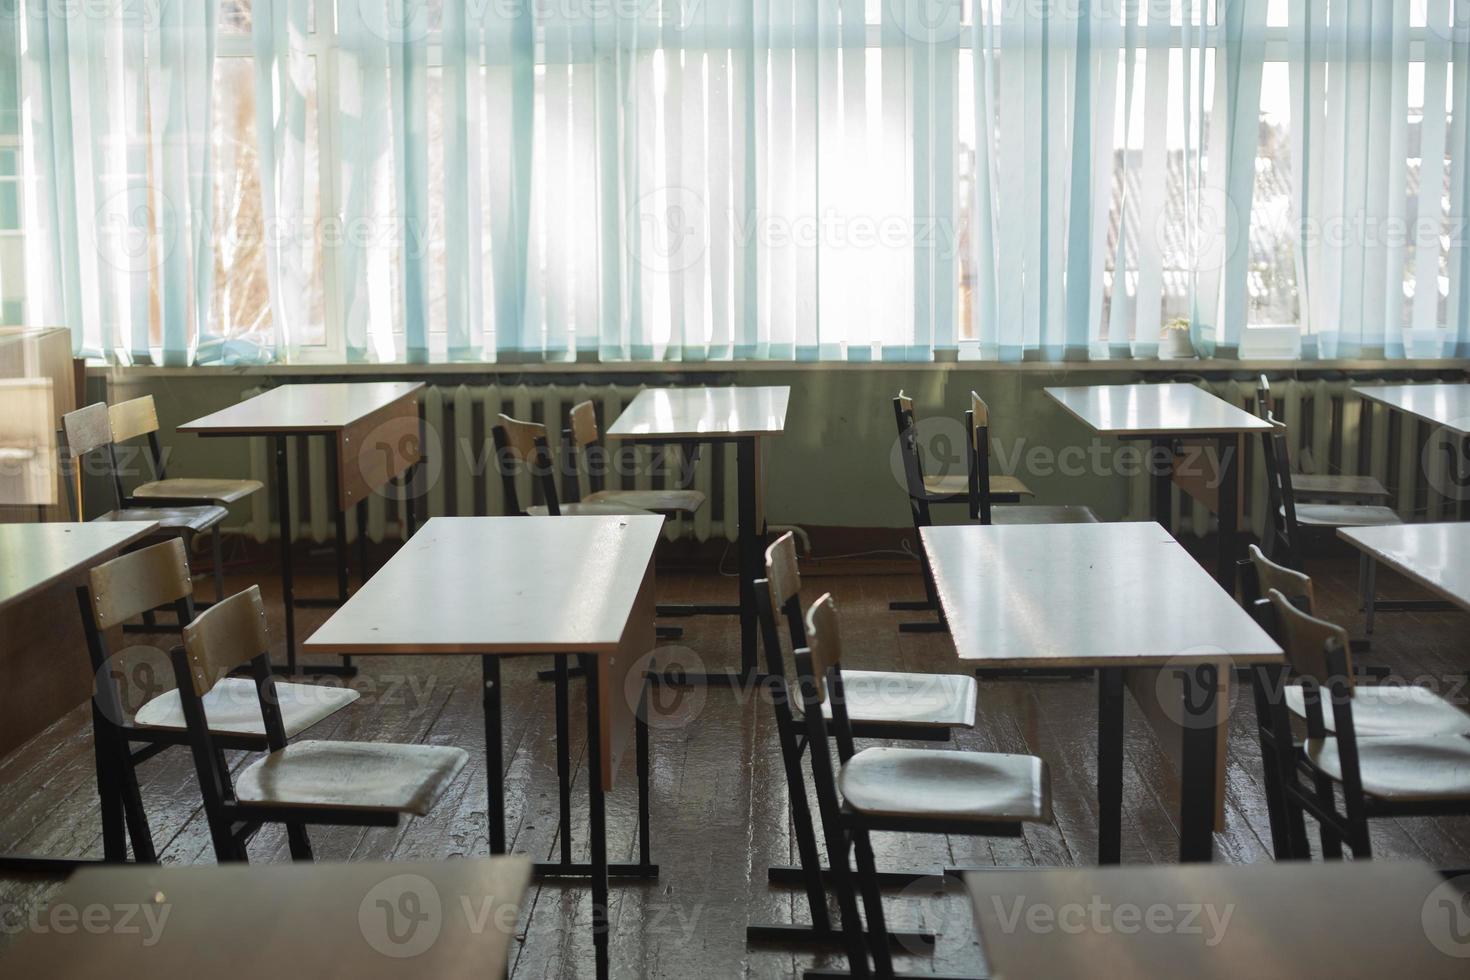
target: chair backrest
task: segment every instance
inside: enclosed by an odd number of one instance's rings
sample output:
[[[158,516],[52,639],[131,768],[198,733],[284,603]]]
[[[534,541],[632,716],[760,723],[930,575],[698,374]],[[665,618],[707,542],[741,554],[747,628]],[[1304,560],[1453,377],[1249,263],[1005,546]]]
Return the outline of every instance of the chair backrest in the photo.
[[[507,515],[518,515],[524,513],[519,497],[515,473],[520,465],[529,467],[534,481],[542,488],[549,514],[559,516],[561,512],[554,476],[547,427],[543,424],[518,420],[502,413],[498,415],[499,423],[492,428],[492,435],[496,448],[496,458],[502,481]]]
[[[1258,377],[1256,399],[1256,407],[1258,416],[1265,419],[1274,414],[1274,402],[1271,392],[1269,382],[1266,375],[1262,373]]]
[[[1328,689],[1339,680],[1347,691],[1351,681],[1350,641],[1346,631],[1340,626],[1317,618],[1302,610],[1284,593],[1272,587],[1266,594],[1272,605],[1278,626],[1279,640],[1295,675]]]
[[[804,619],[799,599],[800,581],[794,534],[787,531],[768,547],[765,554],[765,578],[757,581],[757,609],[763,644],[766,648],[768,672],[789,681],[785,657],[782,650],[777,617],[782,615],[786,619],[788,637],[793,651],[806,643]]]
[[[109,446],[113,443],[109,409],[105,402],[98,402],[63,415],[62,424],[66,439],[66,456],[75,459],[102,448]]]
[[[112,435],[112,441],[120,443],[142,436],[157,432],[159,425],[153,396],[148,395],[111,405],[108,409]]]
[[[828,727],[837,744],[839,760],[845,762],[855,753],[854,735],[847,710],[841,671],[842,646],[834,598],[826,592],[808,610],[805,623],[806,647],[796,651],[795,657],[810,740],[824,742]],[[823,704],[830,704],[831,716],[830,725],[823,720]],[[819,765],[814,746],[813,766]]]
[[[898,430],[902,433],[907,420],[916,420],[912,398],[901,389],[893,400],[893,404]]]
[[[89,609],[96,628],[104,631],[157,607],[193,598],[193,585],[182,540],[176,537],[152,546],[129,552],[93,568],[89,573]]]
[[[988,406],[978,393],[971,391],[971,406],[965,416],[968,439],[968,482],[970,497],[970,517],[986,525],[991,524],[993,516],[990,488],[989,447],[989,417]]]
[[[188,671],[187,681],[195,697],[204,698],[222,678],[243,665],[262,657],[268,657],[269,641],[265,611],[258,587],[251,587],[215,604],[183,628],[183,650]],[[186,678],[180,678],[181,688]]]
[[[1274,635],[1285,651],[1287,662],[1301,682],[1304,713],[1308,739],[1322,739],[1328,735],[1321,710],[1323,696],[1328,697],[1334,721],[1332,734],[1337,743],[1344,797],[1350,820],[1361,825],[1364,804],[1352,706],[1352,669],[1347,632],[1339,626],[1316,618],[1301,610],[1281,591],[1272,588],[1267,595],[1275,621]],[[1274,710],[1282,711],[1280,696]]]
[[[1271,561],[1257,545],[1251,544],[1248,549],[1250,560],[1254,567],[1259,594],[1264,595],[1273,589],[1278,590],[1304,611],[1311,614],[1315,608],[1312,578],[1303,573]]]
[[[826,683],[834,670],[840,670],[842,647],[836,616],[835,601],[830,593],[825,593],[809,608],[806,618],[806,639],[813,672],[812,676],[820,699],[825,702],[828,695]]]
[[[574,441],[578,447],[584,449],[599,442],[600,435],[598,428],[594,403],[590,399],[574,405],[569,411],[569,426]]]
[[[899,449],[904,472],[906,490],[917,522],[921,526],[926,526],[930,523],[927,494],[925,487],[922,463],[919,450],[917,424],[913,416],[909,414],[903,416],[899,431]]]
[[[1269,520],[1277,536],[1285,545],[1288,565],[1295,567],[1300,565],[1299,546],[1299,528],[1296,515],[1296,504],[1292,482],[1288,428],[1268,413],[1266,419],[1272,427],[1262,433],[1263,454],[1268,494]]]
[[[788,531],[775,540],[765,551],[765,572],[773,607],[779,609],[786,607],[790,600],[798,596],[801,584],[794,533]]]

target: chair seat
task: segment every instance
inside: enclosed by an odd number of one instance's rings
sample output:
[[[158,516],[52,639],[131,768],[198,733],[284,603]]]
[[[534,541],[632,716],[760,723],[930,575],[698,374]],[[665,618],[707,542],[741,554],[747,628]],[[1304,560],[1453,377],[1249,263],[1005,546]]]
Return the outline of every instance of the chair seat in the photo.
[[[590,503],[608,504],[668,515],[693,515],[702,508],[707,499],[705,494],[696,490],[665,489],[661,490],[604,490],[589,494],[583,501]]]
[[[245,498],[264,488],[263,483],[253,480],[182,478],[173,478],[143,484],[132,491],[131,496],[142,499],[198,500],[222,504],[232,503]]]
[[[1051,809],[1046,763],[1034,756],[978,752],[888,748],[869,748],[858,753],[842,766],[838,785],[848,811],[872,817],[909,817],[918,820],[942,820],[987,822],[1049,821]]]
[[[1403,736],[1429,736],[1445,734],[1470,734],[1470,714],[1434,692],[1424,688],[1393,685],[1369,686],[1360,684],[1353,689],[1352,702],[1354,728],[1358,737]],[[1290,710],[1298,717],[1307,717],[1301,685],[1289,685],[1285,691],[1285,699]],[[1331,702],[1324,695],[1320,707],[1326,730],[1336,731]]]
[[[242,677],[228,677],[221,680],[202,700],[211,732],[217,734],[264,736],[265,730],[254,680]],[[292,738],[360,698],[358,691],[333,686],[277,682],[276,687],[286,737]],[[142,728],[183,731],[187,726],[178,691],[174,689],[145,703],[134,716],[135,725]]]
[[[934,495],[968,499],[969,493],[969,479],[967,473],[939,476],[924,476],[924,485],[927,492]],[[992,496],[1003,495],[1009,497],[1031,496],[1033,492],[1019,479],[1012,476],[991,476],[989,482],[989,486]]]
[[[1304,526],[1332,528],[1347,527],[1385,526],[1402,524],[1402,520],[1394,511],[1386,507],[1371,505],[1330,504],[1297,504],[1295,509],[1298,523]]]
[[[178,531],[203,532],[222,522],[229,514],[225,508],[215,505],[145,508],[133,507],[110,511],[93,519],[100,522],[133,521],[158,522],[162,531]]]
[[[1449,800],[1470,798],[1470,739],[1462,735],[1437,735],[1425,737],[1402,736],[1358,739],[1359,764],[1364,793],[1378,800],[1393,801]],[[1342,772],[1336,739],[1308,740],[1306,757],[1333,779],[1341,781]]]
[[[647,515],[653,512],[626,505],[596,502],[579,502],[560,504],[560,516],[614,516]],[[548,508],[542,504],[526,508],[526,513],[531,516],[547,516]]]
[[[1293,474],[1291,478],[1295,495],[1299,498],[1338,503],[1349,502],[1363,502],[1382,505],[1390,500],[1389,490],[1375,477],[1328,474]]]
[[[467,762],[467,753],[461,749],[443,746],[365,742],[303,741],[274,752],[247,768],[236,781],[236,798],[243,804],[312,808],[347,808],[405,812],[424,816]]]
[[[976,713],[977,687],[974,676],[876,671],[844,670],[841,676],[849,720],[854,724],[894,724],[928,728],[973,727]],[[829,721],[832,717],[831,702],[823,702],[823,714]],[[794,702],[794,710],[799,714],[802,706]]]
[[[992,523],[996,525],[1029,525],[1099,523],[1098,518],[1089,508],[1079,505],[1006,505],[992,508]]]

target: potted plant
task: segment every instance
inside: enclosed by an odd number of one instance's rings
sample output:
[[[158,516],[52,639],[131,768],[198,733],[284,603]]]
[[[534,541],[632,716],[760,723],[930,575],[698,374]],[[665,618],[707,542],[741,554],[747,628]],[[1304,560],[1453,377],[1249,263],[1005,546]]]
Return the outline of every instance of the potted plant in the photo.
[[[1190,334],[1190,320],[1185,317],[1177,317],[1165,323],[1161,331],[1159,357],[1167,359],[1184,359],[1196,357],[1196,353],[1193,347]]]

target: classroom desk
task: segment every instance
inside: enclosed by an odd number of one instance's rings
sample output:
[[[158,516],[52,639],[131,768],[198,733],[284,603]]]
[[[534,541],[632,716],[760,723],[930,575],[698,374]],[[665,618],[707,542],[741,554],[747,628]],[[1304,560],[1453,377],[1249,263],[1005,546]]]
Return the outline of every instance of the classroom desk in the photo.
[[[157,522],[111,522],[0,524],[0,610],[7,609],[58,585],[76,580],[89,569],[112,558],[126,548],[146,538],[158,528]],[[104,764],[104,755],[115,748],[99,742],[95,745],[99,796],[104,812],[121,820],[121,799],[109,775],[115,768]],[[19,871],[58,871],[89,862],[83,859],[0,855],[0,869]],[[14,678],[14,683],[7,683],[0,697],[0,705],[11,698],[27,696],[29,678]],[[104,860],[124,861],[126,853],[106,853]],[[83,653],[79,664],[87,664]],[[93,693],[89,682],[86,694]]]
[[[422,382],[372,382],[362,383],[286,384],[180,426],[178,430],[206,437],[264,436],[274,440],[281,574],[285,615],[286,673],[297,673],[294,611],[297,606],[341,606],[348,598],[348,580],[345,511],[357,507],[362,578],[366,580],[365,521],[367,497],[396,479],[405,486],[404,501],[409,535],[415,524],[414,495],[407,485],[423,456],[419,404]],[[329,448],[334,503],[338,594],[335,600],[297,599],[294,590],[291,505],[288,459],[288,436],[326,436]],[[320,665],[306,669],[309,673],[354,674],[349,658],[340,665]]]
[[[472,976],[495,980],[507,976],[508,954],[530,874],[530,862],[520,857],[432,862],[374,862],[199,866],[143,866],[82,870],[66,883],[40,915],[39,928],[29,928],[0,962],[0,973],[10,977],[64,977],[87,980],[146,977],[156,980],[253,980],[294,977],[340,980]],[[60,909],[77,913],[70,926],[51,917]],[[106,919],[103,928],[85,926]]]
[[[1369,633],[1373,631],[1375,611],[1382,609],[1443,609],[1453,607],[1470,612],[1470,522],[1448,522],[1337,529],[1338,536],[1362,552],[1369,560],[1366,578],[1366,626]],[[1377,562],[1382,562],[1443,599],[1448,606],[1429,600],[1380,600],[1375,597]]]
[[[1171,527],[1172,511],[1171,483],[1209,508],[1219,519],[1216,577],[1228,593],[1234,595],[1237,562],[1242,558],[1239,536],[1241,501],[1239,456],[1245,451],[1240,437],[1269,430],[1269,423],[1191,384],[1128,384],[1078,387],[1047,387],[1044,392],[1097,435],[1151,442],[1152,508],[1154,519],[1167,530]],[[1204,454],[1213,448],[1213,462]],[[1159,464],[1168,459],[1168,468]]]
[[[741,667],[739,673],[720,672],[685,676],[685,681],[747,686],[758,673],[756,615],[753,581],[760,577],[765,524],[761,440],[781,435],[785,428],[790,391],[788,386],[764,387],[720,387],[652,388],[641,391],[606,431],[607,440],[656,445],[683,444],[735,445],[737,458],[738,583],[739,600],[736,606],[700,606],[680,611],[678,607],[661,608],[661,615],[715,614],[739,616],[741,643]]]
[[[1183,861],[1211,860],[1223,751],[1224,690],[1231,672],[1221,667],[1281,663],[1284,652],[1161,526],[1152,522],[1060,525],[929,526],[920,532],[958,656],[971,665],[988,669],[1083,669],[1097,671],[1099,698],[1099,864],[1114,864],[1121,859],[1123,752],[1123,691],[1127,673],[1149,678],[1149,683],[1129,685],[1145,714],[1157,707],[1177,732],[1180,779],[1180,856]]]
[[[1426,453],[1443,452],[1448,458],[1451,469],[1447,476],[1452,484],[1435,488],[1458,503],[1460,520],[1470,519],[1470,383],[1440,383],[1434,384],[1357,386],[1352,390],[1366,399],[1435,427]]]
[[[1466,976],[1470,941],[1457,933],[1470,916],[1456,905],[1463,901],[1429,866],[1418,862],[1336,861],[1226,866],[1165,866],[979,872],[965,876],[981,945],[992,977],[1086,980],[1096,977],[1188,977],[1200,980],[1297,980],[1304,977],[1412,977],[1416,980],[1447,980]]]
[[[590,865],[571,862],[565,737],[558,737],[563,822],[561,861],[535,863],[539,875],[591,878],[594,934],[598,977],[608,976],[608,876],[612,869],[625,876],[657,877],[649,855],[647,733],[635,716],[646,690],[646,656],[654,649],[654,550],[664,518],[645,516],[465,517],[432,519],[304,643],[304,650],[315,653],[373,655],[464,655],[480,657],[482,666],[490,853],[505,854],[500,658],[536,654],[578,658],[586,677],[589,775],[589,816]],[[640,813],[640,862],[610,869],[606,850],[605,793],[611,786],[631,727],[636,728]]]

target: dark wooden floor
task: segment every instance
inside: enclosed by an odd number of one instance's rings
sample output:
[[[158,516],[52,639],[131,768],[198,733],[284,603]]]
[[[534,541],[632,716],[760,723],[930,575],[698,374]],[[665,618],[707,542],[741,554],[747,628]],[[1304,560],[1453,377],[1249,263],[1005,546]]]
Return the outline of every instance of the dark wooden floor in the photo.
[[[613,886],[613,972],[621,977],[788,977],[822,957],[779,949],[747,949],[742,933],[748,921],[791,921],[806,914],[798,892],[766,887],[766,865],[791,860],[786,799],[769,708],[753,697],[720,690],[685,689],[660,695],[684,700],[672,714],[688,720],[653,733],[653,847],[663,870],[659,882]],[[363,700],[312,731],[311,737],[422,742],[463,746],[471,763],[433,813],[394,829],[321,829],[313,834],[317,857],[324,860],[434,859],[487,853],[486,808],[477,664],[472,658],[377,658],[361,661]],[[1023,838],[987,840],[879,834],[879,861],[886,866],[1063,866],[1095,860],[1095,694],[1090,680],[983,681],[977,726],[956,739],[959,748],[1032,752],[1051,765],[1056,825],[1029,829]],[[87,714],[81,707],[0,764],[0,849],[100,855]],[[921,586],[912,566],[815,564],[807,566],[807,599],[829,589],[838,599],[850,665],[932,671],[957,669],[947,636],[898,634],[889,599],[917,597]],[[550,857],[556,845],[556,793],[551,690],[532,676],[543,660],[525,658],[505,669],[508,826],[515,851]],[[1177,779],[1149,730],[1130,711],[1125,769],[1123,855],[1127,862],[1173,862]],[[581,888],[545,884],[526,898],[512,971],[517,978],[590,976],[587,892]],[[1457,692],[1470,660],[1463,615],[1415,613],[1382,616],[1372,658],[1391,665],[1399,677]],[[143,766],[144,797],[164,862],[181,864],[213,862],[191,761],[184,751],[171,751]],[[1235,863],[1269,861],[1269,839],[1248,695],[1236,698],[1231,722],[1226,831],[1216,838],[1219,860]],[[985,966],[963,896],[928,885],[890,894],[890,922],[934,928],[941,936],[933,957],[908,957],[905,965],[920,972],[977,972]],[[1444,867],[1470,866],[1470,820],[1422,819],[1376,823],[1373,842],[1379,859],[1416,858]],[[1326,614],[1362,630],[1353,595],[1357,567],[1347,555],[1337,552],[1313,562]],[[737,662],[738,634],[731,619],[688,619],[683,658],[715,667]],[[611,854],[628,859],[635,853],[636,805],[630,757],[609,806]],[[710,573],[663,574],[660,597],[675,601],[732,592],[735,580]],[[9,925],[52,892],[54,883],[0,880],[0,913]],[[249,848],[253,862],[286,862],[285,835],[268,829]],[[261,565],[232,575],[231,588],[259,581],[278,617],[273,569]],[[576,851],[585,857],[585,809],[579,796],[574,805]],[[1383,572],[1379,580],[1384,594],[1414,594],[1400,579]],[[324,611],[303,610],[304,636],[325,617]],[[319,573],[304,591],[328,591],[329,579]]]

